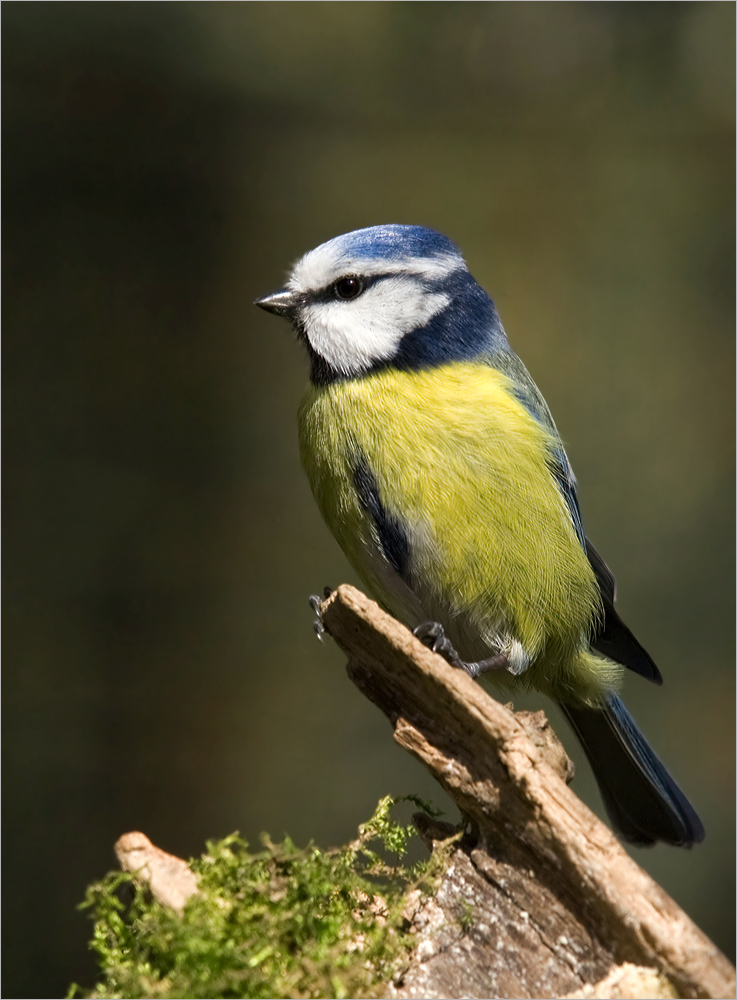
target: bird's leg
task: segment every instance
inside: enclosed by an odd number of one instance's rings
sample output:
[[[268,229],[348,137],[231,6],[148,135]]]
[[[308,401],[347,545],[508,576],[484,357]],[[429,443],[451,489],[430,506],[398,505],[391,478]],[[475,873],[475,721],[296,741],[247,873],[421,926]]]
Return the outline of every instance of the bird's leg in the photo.
[[[451,666],[463,670],[475,679],[484,673],[498,670],[509,669],[509,660],[506,653],[500,653],[481,661],[471,662],[463,661],[446,635],[442,625],[437,622],[426,622],[414,628],[413,633],[416,637],[433,651],[443,656]]]
[[[322,598],[317,595],[311,595],[309,598],[309,603],[317,617],[313,623],[313,628],[317,637],[321,642],[326,631],[322,619],[322,605],[323,601],[330,597],[333,591],[332,587],[326,586],[323,589],[323,596]]]

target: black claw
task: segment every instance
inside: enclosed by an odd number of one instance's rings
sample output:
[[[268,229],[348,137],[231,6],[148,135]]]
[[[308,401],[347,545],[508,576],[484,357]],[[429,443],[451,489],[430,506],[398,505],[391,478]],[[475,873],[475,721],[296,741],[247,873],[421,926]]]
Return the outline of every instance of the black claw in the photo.
[[[445,640],[445,633],[442,625],[437,622],[429,621],[419,625],[413,630],[413,634],[424,644],[430,648],[435,648],[435,643],[439,641]]]
[[[466,665],[461,660],[452,644],[445,634],[443,626],[437,622],[425,622],[415,628],[412,633],[425,645],[433,651],[443,656],[452,666],[465,669]]]
[[[325,627],[322,620],[322,607],[323,601],[333,592],[329,587],[324,587],[324,599],[316,595],[309,596],[309,604],[318,617],[313,623],[313,629],[318,639],[322,641],[326,631]]]
[[[508,669],[509,663],[506,655],[501,653],[484,660],[476,662],[467,662],[462,660],[452,644],[445,634],[443,626],[437,622],[425,622],[415,628],[412,633],[426,646],[443,657],[454,668],[463,670],[473,679],[477,678],[483,673],[503,669]]]

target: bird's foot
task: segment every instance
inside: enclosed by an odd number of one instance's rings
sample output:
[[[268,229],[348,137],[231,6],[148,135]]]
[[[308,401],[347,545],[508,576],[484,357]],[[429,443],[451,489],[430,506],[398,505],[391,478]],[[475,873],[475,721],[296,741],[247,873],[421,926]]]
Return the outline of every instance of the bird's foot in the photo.
[[[420,624],[413,630],[413,634],[425,645],[433,651],[444,657],[451,666],[463,670],[471,677],[475,679],[484,673],[504,669],[509,669],[509,660],[506,653],[500,653],[481,661],[471,662],[463,661],[446,635],[443,627],[440,623],[431,621]]]
[[[323,589],[323,596],[322,598],[317,595],[311,595],[309,598],[309,603],[317,617],[313,623],[313,628],[318,639],[321,642],[326,631],[322,618],[322,607],[323,601],[330,597],[333,591],[332,587],[326,586]]]
[[[413,634],[425,645],[434,652],[440,654],[453,666],[461,669],[465,668],[465,664],[460,658],[452,644],[445,634],[443,626],[439,622],[429,621],[419,625],[413,630]]]

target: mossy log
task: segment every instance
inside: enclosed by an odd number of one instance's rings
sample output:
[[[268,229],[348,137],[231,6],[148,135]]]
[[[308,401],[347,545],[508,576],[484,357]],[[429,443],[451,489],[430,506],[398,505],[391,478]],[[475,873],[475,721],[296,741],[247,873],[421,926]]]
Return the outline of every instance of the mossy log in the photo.
[[[612,833],[568,788],[572,766],[543,713],[516,713],[496,702],[482,687],[421,644],[414,636],[356,589],[343,585],[321,605],[322,624],[348,656],[348,677],[390,718],[396,742],[422,761],[457,804],[466,820],[460,830],[421,814],[414,818],[418,831],[435,854],[435,891],[408,890],[401,903],[401,935],[410,958],[380,967],[393,970],[385,979],[368,978],[362,995],[401,998],[642,998],[734,998],[736,971],[716,947],[628,855]],[[198,894],[196,879],[186,866],[137,833],[124,835],[115,847],[121,866],[146,882],[155,898],[172,912],[181,914],[187,898]],[[298,996],[347,995],[303,986]],[[177,995],[163,991],[123,995]],[[383,901],[364,897],[370,909]]]

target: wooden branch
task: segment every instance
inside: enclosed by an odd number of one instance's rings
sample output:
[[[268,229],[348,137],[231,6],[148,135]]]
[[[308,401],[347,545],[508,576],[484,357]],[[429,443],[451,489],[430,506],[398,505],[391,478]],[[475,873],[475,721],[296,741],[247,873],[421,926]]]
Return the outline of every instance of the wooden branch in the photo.
[[[473,829],[455,852],[437,897],[412,917],[420,939],[411,968],[393,993],[399,997],[462,997],[556,998],[600,981],[624,962],[649,967],[664,976],[682,998],[734,998],[736,971],[716,947],[660,887],[629,857],[617,840],[566,785],[566,758],[540,714],[514,713],[493,700],[480,685],[423,646],[414,636],[356,589],[342,585],[322,606],[323,624],[349,657],[347,671],[352,680],[392,721],[395,740],[425,764],[471,822]],[[425,821],[427,839],[438,839],[439,834]]]

